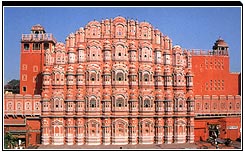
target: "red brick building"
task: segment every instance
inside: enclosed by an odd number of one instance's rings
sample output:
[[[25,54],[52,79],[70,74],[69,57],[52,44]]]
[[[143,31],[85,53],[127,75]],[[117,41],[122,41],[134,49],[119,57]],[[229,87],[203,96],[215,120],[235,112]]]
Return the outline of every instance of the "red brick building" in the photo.
[[[80,145],[87,144],[95,145],[102,144],[131,144],[192,143],[196,140],[206,140],[210,132],[215,131],[220,132],[220,137],[236,139],[240,136],[241,119],[240,96],[240,74],[229,73],[229,64],[228,45],[221,39],[217,39],[212,51],[195,51],[183,49],[179,46],[172,46],[172,41],[169,37],[164,35],[147,22],[140,22],[133,20],[127,20],[120,16],[113,19],[107,19],[100,21],[91,21],[84,27],[67,36],[65,44],[56,41],[51,34],[47,34],[42,26],[38,25],[33,26],[31,34],[23,34],[21,44],[21,66],[20,86],[21,94],[41,95],[39,102],[43,109],[39,115],[40,121],[41,141],[43,145],[52,144],[57,145],[66,144],[71,145],[76,144]],[[25,112],[20,114],[14,113],[12,118],[9,113],[9,101],[17,102],[15,98],[5,96],[5,121],[18,121],[28,116]],[[23,111],[27,106],[21,106]],[[37,139],[32,141],[39,143]],[[23,99],[20,104],[24,104]],[[30,138],[26,135],[26,140]]]

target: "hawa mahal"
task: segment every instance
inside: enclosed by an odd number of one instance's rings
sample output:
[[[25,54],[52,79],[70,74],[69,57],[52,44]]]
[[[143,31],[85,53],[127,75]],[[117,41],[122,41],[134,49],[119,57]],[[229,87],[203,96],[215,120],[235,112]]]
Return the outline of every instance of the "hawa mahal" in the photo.
[[[10,132],[22,141],[26,146],[35,144],[54,145],[76,145],[148,144],[194,143],[194,141],[205,140],[215,131],[220,138],[228,138],[235,140],[241,136],[241,74],[229,72],[229,48],[226,42],[220,38],[214,43],[212,50],[208,51],[187,50],[178,45],[173,46],[171,39],[147,22],[139,22],[135,20],[127,20],[123,17],[119,16],[112,19],[106,19],[99,22],[95,20],[67,36],[65,43],[57,42],[53,35],[45,32],[45,28],[38,24],[33,26],[30,34],[23,34],[21,38],[20,87],[20,94],[4,94],[4,132]]]

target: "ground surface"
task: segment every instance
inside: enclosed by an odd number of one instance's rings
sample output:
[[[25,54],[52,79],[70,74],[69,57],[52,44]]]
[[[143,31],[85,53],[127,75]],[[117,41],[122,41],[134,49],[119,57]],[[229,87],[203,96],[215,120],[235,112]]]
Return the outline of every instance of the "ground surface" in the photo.
[[[73,150],[80,149],[94,149],[98,150],[113,149],[136,149],[149,150],[153,149],[157,150],[164,149],[216,149],[215,145],[210,144],[212,143],[204,142],[196,142],[196,143],[189,144],[191,143],[177,144],[154,144],[144,145],[140,144],[134,145],[41,145],[33,147],[28,147],[31,149],[43,149],[47,150],[47,149],[51,150],[66,149],[75,149]],[[231,145],[229,146],[227,146],[223,144],[219,144],[219,149],[242,149],[241,146],[241,142],[233,141]]]

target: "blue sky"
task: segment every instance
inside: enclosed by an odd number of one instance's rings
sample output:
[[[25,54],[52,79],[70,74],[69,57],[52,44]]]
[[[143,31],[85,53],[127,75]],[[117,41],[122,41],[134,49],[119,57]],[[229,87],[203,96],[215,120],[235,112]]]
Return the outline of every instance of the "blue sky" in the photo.
[[[214,43],[220,36],[228,43],[230,51],[230,72],[241,72],[241,7],[95,7],[97,8],[91,7],[4,7],[4,16],[3,20],[4,32],[4,83],[12,79],[19,79],[20,59],[20,46],[21,34],[29,34],[32,26],[36,24],[41,24],[45,29],[47,33],[53,33],[57,40],[58,41],[64,42],[69,33],[75,32],[78,29],[85,26],[89,21],[96,20],[100,21],[106,18],[114,18],[120,15],[129,19],[137,19],[139,22],[146,21],[152,24],[154,28],[158,28],[164,35],[168,35],[172,40],[174,45],[179,44],[182,48],[193,49],[211,50]]]

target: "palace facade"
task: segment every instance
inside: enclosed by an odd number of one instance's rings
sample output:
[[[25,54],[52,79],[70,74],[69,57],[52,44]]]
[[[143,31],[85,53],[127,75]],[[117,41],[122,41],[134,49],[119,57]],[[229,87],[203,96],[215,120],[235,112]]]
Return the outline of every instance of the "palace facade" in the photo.
[[[120,16],[113,19],[107,19],[100,21],[91,21],[83,29],[82,27],[67,37],[65,43],[57,42],[52,34],[46,33],[41,25],[32,26],[31,34],[23,34],[21,40],[20,95],[5,95],[4,124],[6,130],[16,134],[21,130],[26,142],[36,144],[40,142],[45,145],[51,144],[56,145],[81,145],[86,144],[91,145],[108,144],[151,144],[192,143],[199,140],[206,140],[213,131],[217,132],[221,138],[230,138],[234,140],[240,136],[241,120],[240,73],[229,73],[229,53],[228,46],[224,40],[220,38],[216,41],[211,51],[196,51],[183,49],[178,45],[172,46],[172,40],[147,22],[140,22],[133,20],[127,20]],[[22,121],[22,128],[14,125],[13,121]],[[39,122],[31,125],[33,120]],[[33,125],[37,126],[33,129]]]

